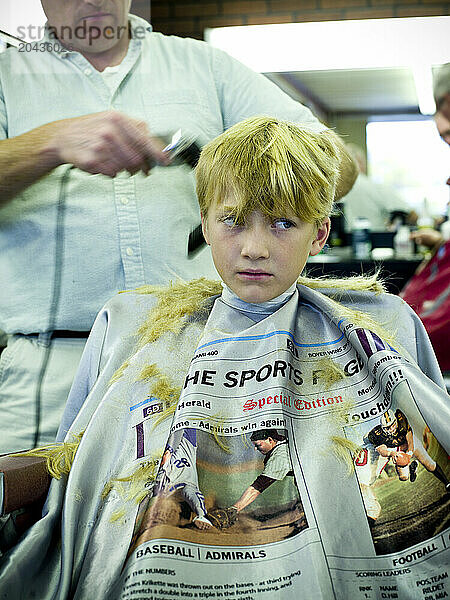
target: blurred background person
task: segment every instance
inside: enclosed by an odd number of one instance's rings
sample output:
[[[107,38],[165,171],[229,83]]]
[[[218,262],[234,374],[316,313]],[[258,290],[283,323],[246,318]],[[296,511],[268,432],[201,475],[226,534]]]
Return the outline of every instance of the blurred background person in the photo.
[[[436,112],[434,116],[435,123],[439,134],[441,138],[446,144],[450,146],[450,63],[446,63],[439,70],[434,80],[433,90],[436,107]],[[450,185],[450,176],[446,183]]]
[[[444,373],[448,389],[450,385],[450,353],[448,347],[450,336],[450,223],[448,218],[439,224],[439,230],[431,228],[417,230],[411,234],[412,239],[418,244],[428,247],[431,251],[431,255],[421,263],[416,272],[404,288],[400,295],[416,312],[422,320],[430,338],[441,368]],[[434,94],[437,110],[434,117],[438,131],[442,139],[450,146],[450,124],[446,115],[450,116],[450,62],[440,68],[434,83]],[[450,176],[446,183],[450,186]]]
[[[446,63],[440,67],[433,81],[433,90],[436,107],[436,116],[444,116],[449,122],[450,118],[450,63]]]
[[[430,338],[440,366],[445,375],[450,375],[450,354],[449,350],[450,328],[450,240],[445,240],[439,231],[431,229],[417,230],[410,235],[417,243],[431,248],[431,257],[424,260],[418,268],[415,274],[401,291],[400,295],[415,311],[421,319]]]
[[[450,120],[441,112],[435,112],[434,119],[440,136],[443,141],[449,145],[450,145]]]
[[[371,231],[380,232],[386,231],[391,223],[392,214],[402,215],[405,222],[412,224],[416,222],[418,215],[398,193],[391,187],[373,181],[367,174],[367,162],[365,154],[361,147],[350,142],[347,147],[358,166],[359,172],[355,184],[348,194],[341,199],[340,206],[344,213],[345,230],[350,233],[355,221],[359,216],[369,221]]]

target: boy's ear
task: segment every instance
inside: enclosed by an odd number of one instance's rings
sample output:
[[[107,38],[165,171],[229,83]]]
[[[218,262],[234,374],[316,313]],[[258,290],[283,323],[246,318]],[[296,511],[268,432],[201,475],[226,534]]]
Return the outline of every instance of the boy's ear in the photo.
[[[207,217],[205,217],[201,212],[201,220],[202,230],[203,236],[208,246],[209,244],[210,246],[209,238],[208,240],[207,223]]]
[[[313,256],[317,255],[321,251],[327,240],[330,233],[330,228],[331,222],[329,216],[323,220],[323,222],[319,227],[316,235],[312,242],[310,251],[310,255]]]

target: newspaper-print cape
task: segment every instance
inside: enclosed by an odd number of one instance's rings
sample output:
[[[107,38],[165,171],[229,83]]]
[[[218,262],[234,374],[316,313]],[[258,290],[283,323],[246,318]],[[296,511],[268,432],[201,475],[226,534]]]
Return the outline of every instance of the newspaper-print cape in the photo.
[[[428,469],[438,464],[448,477],[450,405],[432,349],[420,320],[399,297],[361,292],[346,292],[340,304],[365,312],[394,329],[399,344],[395,350],[375,334],[343,318],[328,295],[299,285],[291,299],[273,314],[258,323],[213,297],[206,315],[194,315],[178,334],[169,333],[136,351],[136,333],[155,301],[152,296],[127,293],[112,299],[99,314],[90,337],[68,403],[60,434],[85,431],[68,478],[52,482],[43,516],[3,560],[0,582],[0,597],[10,600],[165,598],[340,598],[423,598],[428,586],[445,592],[448,555],[448,498],[444,484]],[[238,515],[237,521],[226,530],[198,529],[194,520],[212,509],[230,507],[271,461],[255,449],[249,435],[265,429],[276,430],[287,441],[292,469],[267,469],[282,474]],[[388,408],[405,414],[418,451],[416,481],[402,481],[394,465],[366,443],[368,432],[380,424],[380,417]],[[149,393],[149,382],[141,373],[152,363],[183,388],[174,416],[155,424],[164,404]],[[168,462],[160,466],[156,483],[147,481],[140,503],[126,498],[126,482],[105,494],[105,487],[164,454]],[[349,474],[350,453],[339,441],[346,440],[363,448]],[[127,360],[123,374],[111,386],[110,379]],[[329,364],[338,365],[339,377],[329,377]],[[336,447],[344,448],[347,461],[337,456]],[[181,470],[171,486],[170,472]]]

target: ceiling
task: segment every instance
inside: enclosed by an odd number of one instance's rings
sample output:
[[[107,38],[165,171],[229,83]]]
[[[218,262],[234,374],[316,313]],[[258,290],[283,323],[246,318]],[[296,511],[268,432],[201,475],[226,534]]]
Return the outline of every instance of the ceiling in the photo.
[[[349,69],[322,71],[314,71],[275,73],[266,73],[267,77],[273,81],[294,98],[311,104],[323,114],[354,115],[368,116],[384,114],[420,114],[412,70],[408,68],[372,68],[370,69]]]
[[[378,115],[420,114],[431,115],[435,109],[432,94],[432,69],[450,60],[449,39],[450,16],[347,20],[319,22],[274,24],[215,28],[205,31],[205,38],[210,44],[227,52],[255,71],[266,74],[288,93],[310,106],[318,115],[357,116],[362,118]],[[418,96],[420,94],[420,112]]]

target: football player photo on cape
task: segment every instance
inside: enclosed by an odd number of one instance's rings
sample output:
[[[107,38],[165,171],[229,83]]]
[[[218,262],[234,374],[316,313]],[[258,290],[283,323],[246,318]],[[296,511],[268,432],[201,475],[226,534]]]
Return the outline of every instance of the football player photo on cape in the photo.
[[[376,555],[393,554],[430,539],[444,530],[449,525],[450,487],[450,464],[446,453],[421,416],[413,400],[413,394],[407,381],[402,381],[393,389],[391,407],[378,417],[352,427],[345,427],[345,433],[348,438],[361,446],[361,451],[355,459],[355,469],[375,549]]]
[[[148,494],[140,503],[128,556],[140,545],[151,540],[164,539],[223,546],[253,546],[276,542],[292,537],[308,527],[302,503],[293,472],[286,431],[273,429],[255,430],[250,434],[222,437],[195,428],[186,428],[172,433],[166,446],[156,479]]]

